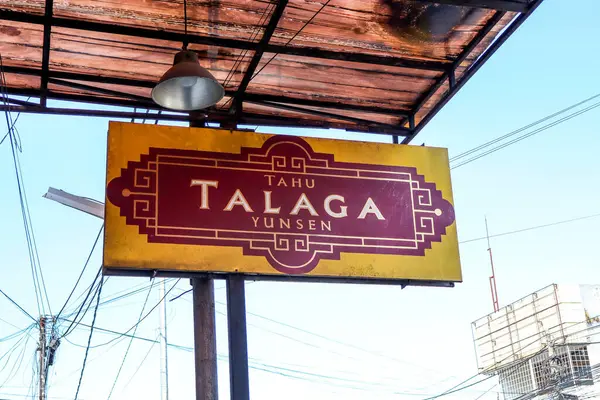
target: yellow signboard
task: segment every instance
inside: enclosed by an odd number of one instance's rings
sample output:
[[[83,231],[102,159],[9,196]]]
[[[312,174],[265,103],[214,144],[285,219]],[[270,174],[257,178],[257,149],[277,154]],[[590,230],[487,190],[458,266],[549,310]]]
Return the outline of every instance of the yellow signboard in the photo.
[[[295,137],[213,129],[185,128],[111,122],[108,139],[106,222],[104,253],[104,273],[137,274],[150,271],[224,273],[240,273],[265,277],[289,276],[305,279],[399,280],[405,283],[421,284],[462,281],[448,161],[446,149]]]

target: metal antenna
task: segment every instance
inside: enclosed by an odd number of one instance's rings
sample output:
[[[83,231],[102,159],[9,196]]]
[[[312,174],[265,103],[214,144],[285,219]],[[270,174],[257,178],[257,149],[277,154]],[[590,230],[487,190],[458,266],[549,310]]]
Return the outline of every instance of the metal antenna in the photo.
[[[492,252],[489,235],[488,225],[487,221],[487,217],[485,217],[486,235],[490,260],[492,274],[489,279],[493,305],[494,312],[499,311],[499,304],[497,288],[496,281],[494,265]]]

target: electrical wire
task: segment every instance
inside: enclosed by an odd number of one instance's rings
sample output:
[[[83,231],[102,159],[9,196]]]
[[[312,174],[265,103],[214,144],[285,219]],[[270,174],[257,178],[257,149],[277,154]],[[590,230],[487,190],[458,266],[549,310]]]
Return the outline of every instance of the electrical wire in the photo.
[[[30,337],[27,335],[25,335],[26,339],[25,343],[18,357],[17,358],[17,362],[13,364],[13,366],[8,374],[8,375],[5,381],[0,384],[0,387],[2,387],[9,381],[15,377],[15,376],[21,368],[24,358],[25,351],[29,342]]]
[[[390,390],[395,394],[414,396],[423,396],[423,393],[400,392],[397,388],[382,382],[378,382],[359,380],[352,378],[321,374],[310,371],[294,369],[262,362],[251,357],[250,359],[249,368],[269,373],[306,381],[319,383],[356,390],[372,390],[377,388]],[[113,334],[122,337],[128,337],[151,343],[152,345],[146,354],[143,361],[138,366],[134,375],[135,375],[154,346],[158,343],[158,336],[155,340],[132,335],[130,335],[98,327],[94,327],[96,331],[101,331]],[[182,346],[169,343],[168,346],[189,352],[193,351],[193,347]],[[224,360],[229,358],[225,355],[218,355],[219,359]],[[348,384],[353,382],[362,386],[350,386]],[[366,386],[370,388],[363,387]]]
[[[472,380],[481,374],[477,374],[440,394],[435,396],[425,398],[424,400],[433,400],[445,396],[459,392],[477,385],[490,379],[494,377],[494,375],[490,375],[477,381],[465,386],[462,386],[466,383]],[[522,359],[517,363],[508,368],[509,369],[513,370],[509,375],[517,371],[518,367],[526,363],[531,359],[541,354],[547,350],[546,345],[542,349],[530,356]],[[497,364],[500,364],[514,355],[511,354]],[[522,349],[528,346],[529,345],[522,347]],[[533,342],[528,345],[534,344]]]
[[[56,319],[60,318],[61,315],[75,291],[82,277],[86,270],[90,260],[99,241],[102,232],[104,227],[104,222],[100,228],[92,247],[86,260],[82,270],[76,281],[75,285],[71,291],[62,307],[56,316]]]
[[[130,332],[133,330],[151,314],[161,303],[172,290],[173,290],[180,280],[180,277],[173,285],[165,294],[155,306],[153,306],[151,310],[142,317],[139,321],[126,331],[120,336],[110,340],[107,342],[92,346],[89,348],[96,348],[100,347],[105,346],[121,338],[126,336]],[[81,325],[86,326],[79,321],[76,325]],[[70,320],[72,326],[75,322],[74,320]]]
[[[463,385],[482,374],[482,373],[479,373],[458,384],[437,396],[427,398],[422,400],[433,400],[443,396],[455,393],[483,382],[491,379],[495,375],[491,375],[474,383],[464,386]],[[542,349],[532,355],[520,360],[518,364],[517,363],[506,369],[513,369],[513,374],[519,366],[547,350],[549,346],[544,346]],[[585,327],[584,329],[570,333],[561,337],[562,340],[566,342],[569,337],[577,335],[590,329]],[[495,363],[495,365],[500,365],[505,361],[511,357],[514,357],[512,353],[505,358]],[[539,342],[534,341],[520,348],[522,350]],[[587,321],[582,321],[570,326],[572,328],[581,324],[587,324]],[[493,371],[495,366],[493,366],[484,371],[483,373]],[[548,331],[556,327],[560,327],[562,325],[558,325],[552,328],[548,328]],[[526,340],[527,338],[518,341]],[[600,317],[600,316],[596,316],[595,318]]]
[[[120,366],[115,377],[114,381],[108,396],[106,400],[110,400],[116,385],[119,377],[128,355],[136,333],[139,326],[142,320],[143,313],[147,304],[150,294],[152,290],[152,285],[147,293],[146,297],[141,310],[139,316],[137,324],[136,324],[124,355]]]
[[[320,9],[315,12],[308,21],[304,23],[302,27],[283,45],[283,48],[287,47],[291,43],[321,12],[330,2],[332,0],[327,0],[320,8]],[[281,53],[275,53],[258,71],[253,74],[249,81],[250,83],[254,79]],[[233,100],[233,96],[220,108],[222,109],[226,108],[229,103]]]
[[[61,338],[67,336],[72,330],[72,328],[76,322],[75,322],[83,309],[88,299],[93,292],[99,290],[93,287],[95,283],[100,277],[99,288],[101,288],[103,284],[103,280],[101,276],[101,267],[97,273],[87,294],[85,298],[68,328],[66,329],[64,334],[61,335]],[[83,318],[87,312],[92,302],[90,298],[90,304],[84,313],[81,318]],[[93,300],[93,295],[92,298]]]
[[[125,298],[133,296],[139,293],[145,292],[147,290],[152,286],[158,285],[158,282],[154,282],[149,286],[144,283],[110,294],[114,297],[108,297],[100,303],[100,309],[104,306]],[[68,314],[66,316],[63,320],[70,318],[76,313],[76,309]],[[165,281],[170,282],[176,278],[170,278]],[[78,299],[82,297],[87,292],[83,292],[78,298]]]
[[[17,303],[9,296],[3,291],[0,288],[0,293],[3,295],[14,305],[23,313],[31,319],[36,323],[37,323],[37,320],[26,311]]]
[[[247,323],[248,325],[273,334],[293,341],[304,345],[310,347],[320,350],[345,358],[360,361],[362,361],[362,359],[355,357],[351,355],[339,352],[332,349],[302,340],[264,327],[251,323]],[[226,317],[226,313],[216,309],[216,313]]]
[[[12,367],[3,383],[0,384],[0,387],[4,387],[4,386],[9,380],[13,378],[16,373],[20,368],[22,364],[23,359],[22,355],[27,347],[30,338],[29,331],[33,329],[34,325],[32,325],[14,345],[0,358],[0,362],[6,357],[8,357],[4,365],[0,370],[0,374],[3,373],[6,368],[9,364],[12,358],[13,353],[23,344],[23,349],[21,352],[21,356],[17,356],[17,362],[13,363]],[[15,367],[18,369],[15,372]],[[16,366],[18,361],[18,367]]]
[[[254,41],[258,35],[266,20],[267,14],[272,16],[272,13],[275,8],[275,3],[270,3],[265,8],[260,18],[249,39],[250,42],[254,42]],[[223,82],[222,86],[225,87],[233,78],[237,69],[249,51],[248,49],[241,51],[227,75]]]
[[[147,290],[157,286],[161,283],[153,280],[150,285],[146,285],[142,287],[136,287],[115,293],[113,294],[119,296],[112,297],[107,299],[101,303],[101,307],[132,296],[145,292]],[[167,278],[164,283],[171,282],[176,278]]]
[[[312,22],[322,11],[330,2],[332,0],[327,0],[312,16],[308,21],[304,23],[302,27],[289,39],[283,47],[285,48]],[[280,53],[276,53],[251,77],[250,82],[263,71]]]
[[[0,338],[0,343],[3,342],[9,341],[20,336],[20,335],[28,333],[36,324],[30,324],[29,326],[25,328],[11,334],[2,338]]]
[[[18,122],[20,115],[21,117],[21,112],[18,112],[16,117],[12,123],[11,127],[7,130],[7,132],[4,136],[0,141],[0,145],[8,138],[10,133],[12,129],[14,129],[17,122]],[[29,101],[31,98],[32,97],[28,97],[26,101]]]
[[[327,341],[381,358],[430,371],[437,373],[441,373],[439,371],[392,357],[387,355],[371,351],[352,344],[343,342],[311,331],[288,324],[249,311],[245,311],[250,315],[303,333]],[[299,339],[252,323],[247,324],[258,329],[274,334],[305,345],[311,347],[326,351],[345,358],[362,361],[362,359],[343,353],[337,352],[332,349],[328,349],[322,346]],[[173,301],[192,291],[194,289],[190,289],[169,300]],[[226,307],[226,304],[217,300],[215,303]],[[215,311],[221,315],[226,316],[226,314],[219,310]]]
[[[323,340],[371,355],[391,361],[411,366],[412,367],[416,367],[433,372],[439,373],[439,371],[392,357],[388,355],[376,352],[345,342],[322,335],[299,327],[276,320],[262,315],[247,311],[247,314],[263,320],[277,324]],[[306,344],[306,343],[295,338],[254,325],[254,326],[286,338]],[[226,304],[217,300],[216,303],[225,306]],[[348,355],[344,355],[345,357],[349,357]]]
[[[77,387],[76,393],[74,399],[77,400],[79,393],[86,365],[93,333],[97,315],[98,307],[100,303],[100,299],[104,280],[101,278],[99,286],[97,293],[97,297],[96,308],[95,306],[92,322],[88,339],[88,342],[84,357],[83,364]]]
[[[600,97],[600,93],[599,93],[556,112],[527,125],[506,134],[497,138],[482,144],[476,147],[450,158],[451,163],[488,147],[503,140],[513,136],[535,126],[577,107],[599,97]]]
[[[124,386],[124,388],[128,387],[128,386],[137,374],[141,367],[145,362],[147,358],[156,344],[160,342],[158,340],[160,336],[161,335],[157,335],[157,336],[140,363],[138,365],[135,371],[128,381]]]
[[[589,219],[593,218],[600,217],[600,214],[593,214],[590,215],[569,219],[546,224],[529,227],[497,234],[490,235],[489,234],[489,238],[500,237],[520,233],[528,231],[540,229],[573,222]],[[480,237],[461,241],[460,240],[459,244],[464,244],[484,240],[488,238],[487,236]]]
[[[39,314],[45,313],[44,298],[51,315],[52,313],[50,303],[39,258],[31,216],[28,203],[22,171],[17,151],[15,147],[16,137],[15,120],[13,120],[10,111],[10,105],[8,101],[8,95],[6,79],[2,57],[0,53],[0,87],[5,105],[7,106],[4,112],[8,131],[8,137],[11,144],[11,148],[19,196],[21,210],[26,237],[34,287]]]
[[[193,288],[185,291],[184,291],[178,295],[170,299],[169,302],[175,301],[176,300],[189,293],[193,291]]]
[[[457,164],[458,165],[451,166],[451,169],[455,169],[473,162],[493,153],[503,149],[511,145],[535,135],[583,114],[600,107],[600,101],[592,105],[553,122],[543,126],[542,127],[502,144],[484,152]]]

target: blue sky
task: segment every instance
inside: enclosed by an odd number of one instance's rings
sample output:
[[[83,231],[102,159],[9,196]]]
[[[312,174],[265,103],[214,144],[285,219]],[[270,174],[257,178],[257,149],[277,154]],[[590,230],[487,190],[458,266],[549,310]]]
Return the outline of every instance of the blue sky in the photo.
[[[492,311],[488,284],[489,262],[484,240],[460,245],[464,282],[451,289],[276,283],[259,282],[247,284],[247,310],[280,323],[249,314],[248,321],[252,398],[372,399],[374,392],[381,399],[420,399],[439,393],[477,372],[469,323]],[[546,0],[520,30],[509,40],[414,141],[448,148],[452,156],[600,92],[598,47],[600,4],[594,0],[577,2]],[[595,110],[454,171],[452,175],[460,241],[485,235],[484,216],[488,218],[491,234],[599,213],[600,136],[598,130],[600,111]],[[41,198],[50,186],[97,199],[104,197],[107,120],[56,116],[22,115],[17,126],[22,142],[21,161],[41,262],[54,313],[62,306],[86,259],[101,221]],[[597,231],[598,218],[492,239],[501,306],[551,283],[600,283]],[[0,145],[0,287],[34,316],[38,316],[9,143]],[[159,398],[159,351],[149,343],[134,341],[112,399]],[[49,398],[73,398],[83,358],[88,331],[81,326],[61,345],[51,375]],[[88,400],[106,398],[129,341],[91,349],[80,398]],[[0,398],[24,398],[29,388],[37,334],[34,330],[21,358],[15,356],[0,374]],[[97,326],[124,332],[137,320],[146,292],[99,308]],[[193,399],[193,353],[171,348],[169,358],[171,398]],[[169,342],[183,346],[193,346],[190,296],[169,303]],[[0,338],[8,335],[32,322],[3,298],[0,303]],[[216,282],[219,354],[226,355],[227,347],[223,282]],[[137,286],[148,285],[148,280],[113,277],[104,285],[103,297]],[[158,313],[153,314],[141,324],[136,335],[152,339],[157,337]],[[494,384],[491,380],[450,398],[474,399]],[[102,257],[97,250],[77,295],[91,282]],[[220,397],[228,397],[227,363],[219,363]],[[388,141],[390,137],[343,134],[346,139]],[[107,342],[115,335],[94,333],[93,345]],[[297,131],[301,135],[326,136],[341,132]],[[183,279],[171,293],[178,294],[190,286]],[[4,354],[16,341],[0,342],[0,354]],[[15,359],[23,359],[18,370],[9,373]],[[150,294],[149,305],[159,300],[156,288]],[[285,323],[322,336],[318,337],[280,324]],[[262,132],[292,133],[288,130],[258,129]],[[147,352],[149,357],[130,381]],[[493,391],[481,398],[497,398]]]

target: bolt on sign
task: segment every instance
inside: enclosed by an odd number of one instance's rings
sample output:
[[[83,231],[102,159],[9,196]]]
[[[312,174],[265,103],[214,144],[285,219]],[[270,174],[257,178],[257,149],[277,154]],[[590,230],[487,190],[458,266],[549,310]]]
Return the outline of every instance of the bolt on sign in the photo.
[[[261,134],[203,128],[187,128],[110,122],[108,139],[106,222],[103,271],[107,274],[149,274],[153,271],[196,273],[240,273],[266,278],[286,276],[298,279],[399,281],[405,284],[444,284],[461,281],[461,275],[447,149]]]

